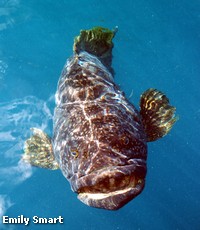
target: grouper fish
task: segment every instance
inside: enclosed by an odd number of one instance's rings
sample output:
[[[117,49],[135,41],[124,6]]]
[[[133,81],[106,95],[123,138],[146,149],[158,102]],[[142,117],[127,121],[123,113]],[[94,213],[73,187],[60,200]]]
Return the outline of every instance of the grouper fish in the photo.
[[[161,91],[151,88],[146,91],[141,95],[139,112],[136,108],[125,96],[114,81],[114,71],[111,66],[112,61],[113,38],[117,31],[100,27],[96,27],[89,30],[81,30],[80,35],[74,38],[73,56],[68,59],[61,74],[55,96],[56,105],[53,118],[53,134],[52,138],[38,128],[32,128],[33,134],[25,143],[23,160],[34,166],[50,169],[60,169],[70,184],[72,190],[78,194],[78,198],[84,203],[93,207],[111,210],[117,210],[141,193],[144,188],[147,169],[147,142],[154,141],[166,135],[171,129],[177,118],[175,115],[175,107],[171,106],[168,99]]]

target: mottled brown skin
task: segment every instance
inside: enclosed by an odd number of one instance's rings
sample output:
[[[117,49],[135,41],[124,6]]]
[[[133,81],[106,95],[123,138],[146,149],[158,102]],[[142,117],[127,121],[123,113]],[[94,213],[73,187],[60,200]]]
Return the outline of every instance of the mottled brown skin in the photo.
[[[54,117],[54,129],[53,146],[55,157],[64,175],[69,181],[73,190],[79,194],[79,199],[88,205],[100,208],[104,208],[113,210],[121,207],[136,196],[143,190],[145,181],[147,151],[146,138],[140,116],[136,109],[124,96],[124,95],[115,84],[112,76],[96,57],[91,55],[86,52],[81,52],[68,61],[65,66],[58,84],[58,89],[56,95],[56,107]],[[91,194],[97,194],[93,200]]]
[[[115,210],[120,208],[136,196],[143,190],[145,183],[146,169],[147,147],[146,142],[154,141],[166,135],[171,129],[178,118],[175,115],[176,108],[169,104],[169,99],[160,91],[153,88],[148,89],[141,95],[140,102],[140,114],[136,109],[125,97],[124,95],[115,84],[113,79],[112,58],[113,39],[117,31],[117,27],[112,31],[108,29],[100,27],[95,27],[89,30],[81,30],[80,35],[75,38],[73,48],[74,56],[67,61],[59,81],[56,96],[56,105],[54,117],[54,135],[52,140],[43,130],[32,127],[33,135],[25,141],[23,160],[35,166],[54,170],[60,168],[65,177],[69,180],[72,190],[78,193],[78,198],[84,203],[90,206],[111,210]]]

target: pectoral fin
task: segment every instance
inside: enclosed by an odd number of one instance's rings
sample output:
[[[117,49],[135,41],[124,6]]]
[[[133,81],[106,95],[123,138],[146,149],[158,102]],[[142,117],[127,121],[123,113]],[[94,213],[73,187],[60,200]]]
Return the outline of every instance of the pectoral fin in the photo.
[[[166,135],[171,129],[173,125],[177,120],[177,117],[174,115],[176,108],[170,105],[169,103],[169,99],[161,92],[155,89],[149,89],[143,93],[141,97],[140,104],[140,112],[142,119],[142,120],[147,137],[147,141],[154,141]]]
[[[36,128],[30,128],[33,132],[33,136],[31,136],[27,141],[26,139],[24,150],[24,154],[22,158],[25,162],[29,163],[34,166],[50,169],[54,170],[59,168],[59,166],[55,159],[53,152],[51,140],[49,136],[41,130]]]

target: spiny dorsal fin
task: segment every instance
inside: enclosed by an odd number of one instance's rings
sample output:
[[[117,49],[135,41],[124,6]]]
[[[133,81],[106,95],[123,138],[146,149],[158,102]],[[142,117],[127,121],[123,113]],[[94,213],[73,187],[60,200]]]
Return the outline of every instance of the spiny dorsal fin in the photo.
[[[154,141],[166,135],[171,129],[173,125],[177,120],[178,119],[174,114],[176,108],[170,105],[169,102],[168,98],[161,92],[155,89],[148,89],[148,90],[144,92],[141,96],[140,103],[140,112],[142,119],[142,120],[147,137],[147,141]]]

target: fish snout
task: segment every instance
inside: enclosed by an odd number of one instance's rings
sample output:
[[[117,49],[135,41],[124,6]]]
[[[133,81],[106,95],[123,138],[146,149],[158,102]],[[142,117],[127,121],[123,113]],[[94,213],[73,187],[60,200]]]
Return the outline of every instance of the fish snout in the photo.
[[[146,165],[141,165],[138,167],[134,165],[129,165],[125,166],[111,167],[110,168],[99,170],[95,172],[80,179],[82,180],[82,186],[78,190],[78,198],[84,203],[90,206],[111,210],[116,210],[122,207],[140,193],[141,193],[145,185]]]

